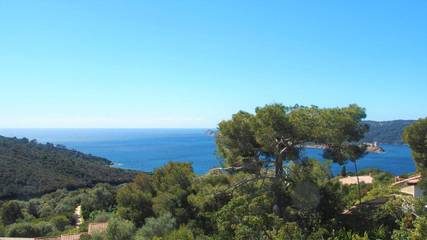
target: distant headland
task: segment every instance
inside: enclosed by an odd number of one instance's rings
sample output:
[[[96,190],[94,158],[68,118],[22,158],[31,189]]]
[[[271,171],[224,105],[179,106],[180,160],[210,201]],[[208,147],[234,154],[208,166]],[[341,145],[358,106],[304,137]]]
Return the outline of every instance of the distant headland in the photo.
[[[403,132],[404,128],[411,124],[416,120],[403,120],[381,121],[374,121],[368,120],[362,122],[369,126],[369,131],[365,135],[362,142],[367,143],[372,143],[377,142],[377,144],[403,144],[402,137]],[[368,146],[368,151],[373,152],[381,152],[381,148],[379,147]],[[210,136],[215,136],[216,132],[216,129],[208,129],[205,133]],[[316,148],[315,145],[311,147]]]

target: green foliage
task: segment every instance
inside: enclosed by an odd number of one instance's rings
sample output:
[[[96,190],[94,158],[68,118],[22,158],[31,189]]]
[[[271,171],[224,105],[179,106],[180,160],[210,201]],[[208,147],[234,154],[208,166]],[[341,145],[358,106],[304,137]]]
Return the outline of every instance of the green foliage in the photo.
[[[90,190],[82,197],[81,202],[82,213],[84,218],[88,219],[91,212],[96,211],[110,211],[116,205],[116,201],[115,190],[110,185],[106,184],[97,184],[96,187]]]
[[[8,226],[6,235],[10,237],[29,237],[40,236],[38,233],[38,231],[32,224],[28,223],[16,223],[9,226]]]
[[[129,221],[122,219],[121,219],[114,218],[109,221],[108,226],[106,232],[106,239],[109,240],[132,240],[135,231],[135,227],[133,223]]]
[[[256,195],[252,196],[252,194],[243,194],[234,197],[222,208],[218,211],[216,219],[217,223],[218,233],[221,239],[263,239],[271,233],[269,232],[277,231],[280,227],[281,220],[272,212],[273,208],[273,203],[271,198],[264,194]]]
[[[2,205],[8,214],[6,216],[12,218],[9,223],[20,223],[16,225],[13,224],[4,229],[5,235],[7,231],[14,234],[22,235],[26,233],[31,234],[37,234],[37,236],[50,236],[77,232],[78,228],[75,228],[76,219],[74,213],[76,208],[80,203],[84,199],[91,195],[95,195],[108,189],[108,194],[98,194],[98,200],[97,204],[101,206],[106,202],[113,200],[109,205],[108,209],[111,210],[116,207],[115,199],[116,191],[116,187],[110,185],[100,184],[92,189],[83,189],[71,191],[63,189],[58,190],[52,193],[46,194],[39,198],[31,199],[27,201],[5,201]],[[92,217],[90,221],[97,221],[102,218],[104,223],[109,219],[110,213],[98,211],[89,212]],[[87,231],[87,221],[79,227],[80,231]],[[16,212],[20,213],[20,217],[12,221],[17,216]],[[96,215],[100,215],[98,220]],[[10,209],[16,209],[13,211]]]
[[[9,226],[8,226],[6,235],[10,237],[27,237],[44,236],[48,234],[49,233],[54,231],[54,226],[51,224],[47,222],[40,222],[35,224],[25,223],[16,223]]]
[[[192,240],[196,239],[194,234],[193,233],[192,229],[191,229],[186,226],[181,226],[180,228],[171,232],[165,236],[160,239],[165,240],[178,240],[176,239],[183,240]],[[199,237],[198,239],[200,239]],[[138,240],[137,238],[136,240]]]
[[[195,176],[192,169],[191,164],[185,163],[168,163],[168,164],[154,171],[153,178],[153,185],[157,195],[153,199],[153,211],[159,216],[167,212],[171,213],[177,221],[178,224],[185,223],[191,216],[192,212],[189,204],[187,198],[191,191],[192,181]]]
[[[231,180],[228,176],[223,174],[217,175],[209,174],[194,179],[193,184],[193,193],[188,196],[188,201],[194,211],[194,217],[195,221],[193,223],[197,228],[202,229],[205,233],[210,234],[216,231],[216,225],[215,218],[216,212],[222,208],[231,198],[231,196],[225,192],[230,188]]]
[[[55,228],[59,231],[64,231],[66,227],[66,226],[70,225],[70,221],[66,216],[60,215],[58,216],[56,216],[50,219],[50,223],[52,223]]]
[[[39,199],[31,199],[28,203],[28,213],[30,214],[36,218],[40,217],[40,210],[42,203]]]
[[[366,168],[364,169],[359,171],[359,174],[362,175],[369,175],[373,177],[374,183],[375,184],[386,184],[388,185],[393,183],[394,181],[394,176],[388,172],[383,171],[383,170],[372,168]]]
[[[303,233],[297,224],[292,222],[287,222],[282,225],[279,230],[275,235],[276,235],[274,239],[280,240],[283,239],[289,239],[289,240],[293,239],[297,240],[304,239],[304,235]]]
[[[219,131],[216,138],[217,153],[227,161],[227,165],[232,166],[237,166],[243,164],[251,164],[255,157],[257,156],[254,150],[260,147],[255,138],[255,134],[252,127],[252,124],[254,117],[253,115],[246,112],[240,111],[232,116],[232,119],[228,121],[223,121],[218,125]]]
[[[289,186],[289,172],[285,171],[283,164],[291,160],[296,161],[300,160],[300,152],[305,144],[314,142],[326,145],[323,156],[341,164],[348,160],[355,161],[365,154],[365,147],[357,143],[368,129],[366,125],[362,123],[362,119],[366,117],[365,110],[356,105],[350,105],[345,108],[331,108],[321,109],[314,106],[310,107],[286,107],[280,104],[272,104],[256,108],[255,115],[243,112],[239,112],[233,116],[231,120],[223,121],[219,124],[219,130],[216,138],[218,151],[229,166],[241,166],[247,172],[259,174],[265,170],[274,169],[274,179],[270,189],[276,210],[276,215],[283,217],[286,213],[286,191],[283,186],[285,180]],[[320,202],[319,187],[309,179],[305,179],[294,186],[292,197],[301,205],[308,206],[315,206]],[[307,200],[313,200],[308,205]],[[300,190],[305,190],[302,195]]]
[[[154,194],[154,190],[152,182],[151,176],[146,174],[141,174],[136,176],[135,180],[131,183],[126,185],[119,189],[117,193],[117,201],[118,207],[117,214],[123,218],[130,220],[136,224],[136,226],[140,226],[144,223],[144,219],[154,215],[152,208],[152,199]]]
[[[409,144],[412,151],[412,155],[416,163],[417,168],[418,172],[420,172],[422,176],[422,181],[420,185],[426,195],[427,193],[427,118],[423,118],[418,120],[414,123],[407,127],[404,131],[403,138],[405,143]]]
[[[106,232],[82,238],[103,240],[116,239],[155,239],[159,240],[166,239],[287,239],[408,239],[413,235],[422,240],[425,222],[409,217],[402,209],[403,202],[400,198],[387,200],[384,204],[374,207],[361,208],[353,211],[352,215],[342,215],[346,203],[344,199],[354,191],[354,186],[339,186],[337,179],[332,177],[330,170],[330,163],[324,163],[311,159],[303,159],[286,165],[287,176],[280,184],[273,178],[257,178],[257,174],[241,172],[233,174],[209,174],[196,177],[187,164],[170,164],[152,175],[138,175],[133,182],[126,185],[119,189],[120,194],[115,194],[115,189],[111,188],[111,194],[116,196],[118,204],[122,204],[118,209],[115,201],[108,208],[114,212],[97,211],[90,212],[89,221],[104,221],[108,219],[110,223]],[[27,202],[15,202],[20,207],[23,217],[18,221],[27,221],[27,214],[31,215],[29,222],[22,222],[9,225],[5,231],[8,236],[35,236],[60,235],[63,228],[67,232],[75,232],[76,228],[70,229],[67,225],[72,223],[68,213],[56,214],[57,204],[78,204],[78,199],[84,200],[88,195],[105,191],[109,187],[100,185],[92,189],[84,189],[77,191],[61,190]],[[130,211],[143,216],[140,230],[136,231],[133,222],[113,217],[126,206]],[[168,199],[186,199],[185,206],[181,202],[163,205],[157,211],[162,214],[155,218],[152,201],[161,194],[167,193]],[[381,193],[382,183],[372,185],[362,185],[362,191],[366,199],[386,195]],[[30,201],[37,212],[46,207],[53,209],[52,214],[42,218],[36,218],[29,213]],[[149,197],[147,208],[152,215],[145,215],[140,212],[144,207],[139,206],[137,201],[133,202],[141,193]],[[166,212],[170,210],[184,209],[188,217],[184,219],[185,223],[179,224],[173,214]],[[274,187],[281,195],[281,200],[284,207],[283,212],[279,213],[276,206],[276,195],[269,190]],[[414,203],[418,214],[423,214],[425,203],[420,199]],[[73,212],[74,207],[60,207],[61,211],[68,209]],[[373,175],[381,175],[381,171],[376,171]],[[86,230],[83,224],[79,230]],[[8,200],[2,205],[8,205]],[[129,190],[138,192],[127,192]]]
[[[332,179],[332,175],[330,171],[330,164],[312,160],[306,159],[297,163],[290,164],[289,168],[291,185],[289,189],[289,203],[284,214],[284,219],[295,221],[299,226],[305,235],[313,232],[322,224],[327,225],[343,211],[345,204],[342,199],[341,187],[338,182]]]
[[[403,218],[405,213],[403,212],[401,199],[382,199],[386,202],[382,204],[374,204],[375,201],[381,200],[381,198],[375,200],[372,202],[365,202],[358,207],[352,209],[352,214],[343,215],[339,218],[339,222],[348,229],[349,229],[358,234],[366,233],[373,239],[390,239],[394,229],[399,229],[399,221]]]
[[[169,163],[150,174],[138,174],[131,183],[125,184],[118,189],[107,184],[99,184],[92,188],[73,191],[62,189],[29,201],[5,201],[0,203],[0,218],[7,225],[4,230],[0,224],[0,234],[27,237],[56,235],[86,230],[89,222],[109,222],[106,232],[82,237],[87,240],[143,240],[147,239],[166,240],[179,239],[183,240],[234,239],[262,240],[297,239],[359,240],[370,239],[426,239],[427,225],[426,199],[421,198],[410,201],[402,197],[392,197],[396,190],[390,186],[394,176],[379,170],[361,170],[362,174],[371,174],[374,178],[374,185],[343,186],[338,183],[339,177],[333,177],[330,168],[332,162],[343,163],[349,160],[354,162],[365,153],[364,146],[358,144],[367,130],[362,120],[366,115],[364,109],[352,104],[346,108],[286,107],[279,103],[257,108],[254,114],[239,111],[230,120],[221,122],[216,140],[218,152],[225,160],[226,165],[244,170],[225,173],[214,172],[201,176],[196,176],[190,163]],[[422,134],[424,124],[409,127],[405,134],[405,140],[411,145],[420,166],[424,168]],[[302,146],[307,143],[326,144],[324,155],[332,160],[322,163],[317,160],[301,157]],[[74,210],[80,204],[86,221],[78,228],[70,228],[75,223]],[[45,153],[43,148],[57,149],[52,145],[43,145],[23,140],[15,140],[33,146],[32,151]],[[58,158],[62,160],[70,152],[59,146]],[[355,206],[359,193],[365,202]],[[75,158],[82,160],[91,157],[77,154]],[[100,160],[102,167],[107,163]]]
[[[107,238],[106,239],[106,234],[102,233],[94,232],[96,233],[92,234],[92,236],[87,236],[86,238],[89,240],[106,240]],[[82,240],[84,239],[79,239]]]
[[[92,236],[91,236],[88,234],[83,234],[80,236],[80,240],[92,240],[93,239]]]
[[[174,219],[170,213],[166,213],[157,218],[147,218],[146,221],[145,225],[137,231],[135,238],[135,240],[148,240],[152,239],[156,237],[161,237],[167,234],[173,230],[175,228],[176,222],[175,217]]]
[[[411,148],[413,157],[418,165],[423,168],[427,168],[427,118],[423,118],[425,119],[420,119],[406,128],[405,127],[403,138],[405,143],[409,144],[410,148]]]
[[[52,224],[51,223],[42,221],[43,222],[39,222],[33,225],[38,232],[38,236],[46,236],[50,233],[55,231],[55,226]]]
[[[92,222],[99,223],[103,223],[107,222],[113,217],[111,213],[103,211],[94,211],[96,212],[92,212],[91,215],[90,219],[94,221]]]
[[[423,240],[427,239],[427,219],[424,217],[418,217],[414,222],[414,227],[415,227],[414,231],[410,234],[410,238],[413,240]]]
[[[296,141],[299,137],[296,133],[295,126],[291,122],[288,115],[290,109],[280,104],[273,104],[262,107],[257,107],[255,110],[255,115],[253,119],[252,128],[254,132],[256,141],[260,144],[261,149],[264,153],[268,153],[274,155],[278,154],[276,145],[277,145],[276,140],[283,137],[288,138],[292,138],[288,141]],[[289,151],[290,157],[296,157],[299,149],[290,149],[293,151]]]
[[[5,227],[1,224],[0,225],[0,237],[4,237],[6,233],[6,231]]]
[[[8,138],[0,136],[0,168],[3,172],[0,175],[0,198],[11,197],[26,197],[54,191],[61,188],[75,188],[92,186],[96,183],[101,182],[114,183],[121,183],[130,181],[134,177],[134,172],[110,167],[111,162],[105,159],[81,153],[74,150],[69,150],[62,146],[56,146],[52,144],[39,144],[35,140],[29,141],[26,139]]]
[[[155,214],[158,216],[168,212],[172,214],[179,224],[184,223],[189,219],[192,213],[187,198],[191,194],[192,181],[195,175],[190,164],[186,163],[170,163],[156,170],[153,175],[141,174],[136,177],[133,183],[127,185],[120,189],[117,194],[118,214],[126,219],[132,220],[138,227],[144,223],[144,219]]]
[[[364,109],[352,104],[345,108],[330,108],[322,109],[315,107],[286,107],[280,104],[273,104],[257,108],[254,115],[244,112],[239,112],[234,115],[231,120],[222,121],[219,125],[216,141],[219,155],[225,159],[227,164],[231,166],[260,167],[259,160],[274,158],[276,164],[275,169],[281,169],[281,160],[294,160],[298,159],[300,148],[305,143],[314,142],[326,144],[325,156],[340,163],[346,160],[356,160],[363,154],[365,149],[350,143],[360,141],[368,128],[362,121],[366,116]]]
[[[16,222],[17,219],[23,218],[23,213],[22,213],[20,204],[16,201],[9,201],[5,203],[4,203],[0,209],[0,217],[1,221],[4,225],[8,225],[13,223]]]
[[[364,142],[375,142],[390,144],[403,144],[402,138],[404,129],[415,121],[411,120],[395,120],[393,121],[364,121],[369,127],[369,131],[365,135],[363,139]]]

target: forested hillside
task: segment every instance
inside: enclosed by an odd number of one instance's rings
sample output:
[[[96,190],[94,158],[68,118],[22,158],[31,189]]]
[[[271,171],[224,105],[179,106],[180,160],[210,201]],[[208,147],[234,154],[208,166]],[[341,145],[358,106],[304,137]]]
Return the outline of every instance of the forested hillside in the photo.
[[[133,178],[135,172],[121,169],[112,168],[109,160],[102,158],[67,149],[63,146],[50,144],[42,144],[38,143],[34,140],[30,141],[27,139],[8,138],[0,136],[0,198],[15,197],[22,197],[44,193],[53,191],[59,188],[74,188],[91,186],[98,182],[117,183],[126,182]]]
[[[170,162],[148,174],[137,174],[132,182],[113,187],[108,184],[98,184],[90,189],[67,190],[63,189],[27,201],[10,199],[0,202],[0,237],[41,237],[88,232],[88,223],[107,223],[106,230],[91,234],[82,234],[81,240],[217,240],[221,239],[250,240],[279,240],[288,239],[315,240],[319,239],[338,240],[372,240],[380,239],[403,240],[427,240],[427,223],[426,198],[408,195],[401,190],[408,186],[393,184],[395,176],[381,170],[367,169],[354,173],[372,176],[372,182],[357,182],[350,184],[341,181],[343,176],[333,176],[331,170],[332,162],[342,165],[350,161],[356,168],[358,160],[365,155],[365,147],[359,143],[367,129],[362,120],[366,115],[364,109],[356,105],[340,108],[321,108],[311,107],[292,108],[279,104],[272,104],[256,108],[255,114],[239,111],[230,118],[219,123],[216,139],[218,153],[229,171],[219,169],[199,176],[194,172],[191,163]],[[50,145],[43,145],[23,139],[3,139],[1,150],[7,152],[7,156],[28,155],[39,161],[71,162],[68,167],[74,171],[73,175],[82,174],[79,169],[90,169],[87,164],[82,168],[75,167],[83,162],[108,167],[108,161]],[[427,118],[418,121],[405,129],[404,140],[409,145],[423,179],[419,186],[426,194],[427,154]],[[327,146],[322,151],[331,161],[312,160],[299,153],[303,144],[314,141]],[[84,222],[78,227],[76,223],[75,209],[80,209]],[[54,167],[63,164],[50,164]]]
[[[372,142],[376,141],[380,143],[399,144],[403,144],[402,137],[404,128],[408,126],[414,122],[414,120],[395,120],[391,121],[363,121],[369,125],[369,131],[366,133],[363,141],[368,142]]]

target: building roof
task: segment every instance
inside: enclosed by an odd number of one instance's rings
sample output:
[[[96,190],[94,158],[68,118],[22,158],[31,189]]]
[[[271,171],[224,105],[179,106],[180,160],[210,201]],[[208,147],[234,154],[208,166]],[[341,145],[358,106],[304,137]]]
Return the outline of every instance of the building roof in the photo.
[[[417,174],[417,175],[401,180],[397,181],[396,182],[391,185],[393,186],[406,184],[404,185],[416,185],[421,179],[421,174]]]
[[[88,234],[91,235],[95,233],[96,232],[100,233],[105,232],[108,226],[108,223],[90,223],[88,227]]]
[[[339,182],[344,185],[348,185],[357,184],[357,177],[355,176],[349,176],[347,177],[341,178],[340,177]],[[373,178],[372,177],[368,175],[363,175],[365,176],[359,176],[359,182],[362,183],[368,184],[372,184],[373,180]]]

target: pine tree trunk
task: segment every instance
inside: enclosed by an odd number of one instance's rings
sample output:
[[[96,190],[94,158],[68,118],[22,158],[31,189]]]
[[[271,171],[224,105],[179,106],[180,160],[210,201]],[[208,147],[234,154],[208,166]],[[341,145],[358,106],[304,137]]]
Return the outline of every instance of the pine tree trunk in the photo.
[[[275,175],[277,178],[281,178],[283,175],[283,157],[284,156],[280,155],[276,158],[275,165]]]
[[[284,200],[282,196],[282,191],[281,187],[283,174],[283,168],[284,154],[279,154],[276,159],[275,162],[275,177],[273,187],[273,191],[275,198],[275,211],[278,216],[282,217],[284,208],[283,203]]]
[[[361,198],[360,185],[357,166],[356,160],[353,161],[354,164],[356,177],[357,181],[358,195],[359,199],[359,203],[362,203]]]

